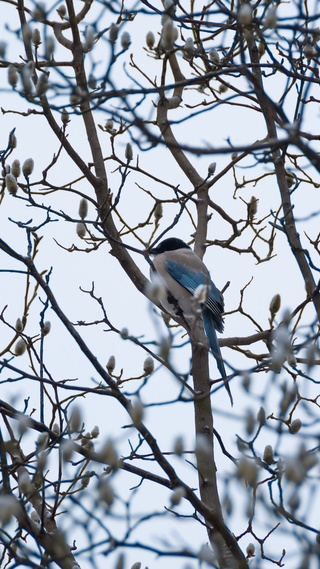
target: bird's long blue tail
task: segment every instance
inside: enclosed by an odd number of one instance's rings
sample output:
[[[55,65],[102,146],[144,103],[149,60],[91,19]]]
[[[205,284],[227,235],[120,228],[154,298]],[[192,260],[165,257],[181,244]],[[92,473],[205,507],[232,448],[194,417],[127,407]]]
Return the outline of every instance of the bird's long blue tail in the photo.
[[[233,399],[228,382],[224,364],[222,357],[214,323],[211,313],[208,309],[204,309],[203,314],[203,318],[205,331],[209,342],[212,353],[216,360],[218,369],[224,381],[224,384],[229,396],[232,407],[233,405]]]

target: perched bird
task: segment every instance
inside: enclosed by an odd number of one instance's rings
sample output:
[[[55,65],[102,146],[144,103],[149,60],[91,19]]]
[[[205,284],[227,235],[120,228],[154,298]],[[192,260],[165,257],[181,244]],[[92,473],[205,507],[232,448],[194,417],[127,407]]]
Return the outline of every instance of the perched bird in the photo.
[[[224,308],[224,303],[222,295],[211,280],[209,271],[202,261],[185,242],[177,238],[169,238],[164,240],[157,246],[148,251],[154,258],[153,262],[154,270],[151,274],[151,279],[155,272],[165,286],[167,293],[160,300],[164,308],[172,315],[185,320],[189,326],[202,317],[205,331],[212,352],[216,360],[218,368],[233,406],[233,401],[217,337],[216,331],[223,332],[224,325],[222,315]]]

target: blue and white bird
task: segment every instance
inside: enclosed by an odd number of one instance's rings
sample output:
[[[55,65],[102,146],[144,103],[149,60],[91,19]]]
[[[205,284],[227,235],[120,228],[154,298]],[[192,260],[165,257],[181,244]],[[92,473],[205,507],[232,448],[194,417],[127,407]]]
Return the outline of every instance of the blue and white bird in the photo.
[[[227,376],[218,341],[216,331],[223,332],[224,324],[222,315],[224,308],[223,296],[211,280],[209,271],[202,261],[185,242],[177,238],[169,238],[164,240],[156,247],[150,249],[149,253],[154,256],[153,264],[154,268],[153,275],[155,272],[165,287],[166,292],[159,300],[168,313],[185,320],[190,327],[202,317],[205,331],[212,353],[216,360],[217,366],[223,380],[233,406],[233,400],[227,380]]]

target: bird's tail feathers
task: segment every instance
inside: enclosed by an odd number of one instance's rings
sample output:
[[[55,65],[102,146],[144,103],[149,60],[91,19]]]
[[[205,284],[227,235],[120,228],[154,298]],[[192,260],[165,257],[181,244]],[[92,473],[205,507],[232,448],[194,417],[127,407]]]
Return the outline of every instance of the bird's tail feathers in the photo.
[[[214,323],[213,319],[211,315],[210,311],[205,309],[203,312],[203,318],[205,331],[209,342],[212,353],[216,360],[217,366],[222,378],[223,378],[225,387],[228,393],[232,407],[233,405],[233,399],[228,382],[224,364],[222,357]]]

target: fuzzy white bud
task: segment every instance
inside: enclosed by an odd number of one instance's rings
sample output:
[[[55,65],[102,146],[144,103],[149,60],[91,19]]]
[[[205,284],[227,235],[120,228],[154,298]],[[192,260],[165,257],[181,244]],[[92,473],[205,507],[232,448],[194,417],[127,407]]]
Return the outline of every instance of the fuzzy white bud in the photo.
[[[20,338],[16,343],[14,348],[14,352],[16,356],[21,356],[25,353],[26,349],[27,346],[25,341],[23,340],[25,339]]]
[[[33,30],[32,37],[32,42],[34,45],[36,49],[37,49],[42,42],[41,41],[41,37],[40,32],[38,28],[36,28]]]
[[[123,50],[127,50],[131,44],[131,38],[130,34],[126,31],[121,35],[121,45],[123,49]]]
[[[209,177],[213,176],[216,170],[216,166],[217,166],[216,162],[213,162],[209,164],[208,169],[208,175]]]
[[[15,66],[11,64],[8,69],[8,80],[10,85],[14,88],[15,88],[18,82],[19,75]]]
[[[154,47],[155,41],[155,37],[152,31],[149,31],[146,36],[146,43],[148,48],[151,49]]]
[[[45,321],[43,325],[42,332],[43,336],[45,336],[49,334],[51,330],[51,322],[49,321]]]
[[[263,29],[272,29],[276,28],[277,24],[277,14],[276,16],[277,7],[273,6],[268,9],[264,22]]]
[[[49,36],[48,38],[47,36],[45,47],[45,56],[47,60],[49,60],[51,59],[54,52],[55,47],[55,43],[53,37]]]
[[[249,3],[245,3],[239,8],[237,19],[238,19],[238,23],[245,26],[251,24],[252,20],[252,13],[253,11],[251,6]]]
[[[132,145],[129,143],[127,143],[125,151],[125,157],[128,163],[129,162],[133,159],[133,154]]]
[[[174,444],[174,453],[178,456],[182,456],[184,451],[184,442],[182,436],[178,436],[175,441]]]
[[[22,172],[25,177],[26,178],[27,178],[32,174],[34,167],[34,162],[32,158],[29,158],[25,160],[22,167]]]
[[[271,465],[274,461],[274,456],[273,447],[270,445],[266,445],[264,451],[263,456],[263,460],[269,465]]]
[[[119,27],[115,24],[113,23],[110,28],[109,31],[109,38],[110,42],[114,44],[116,42],[118,35]]]
[[[0,497],[0,519],[3,525],[7,524],[10,520],[12,516],[17,516],[21,508],[19,503],[16,498],[12,495],[6,494],[2,494]]]
[[[64,107],[61,112],[61,120],[64,125],[66,125],[69,121],[69,114],[68,112]]]
[[[120,332],[120,335],[122,339],[127,339],[129,337],[129,333],[128,329],[124,327]]]
[[[11,168],[11,172],[13,176],[17,179],[21,174],[21,168],[20,161],[17,159],[15,159],[12,163]]]
[[[108,373],[110,374],[114,371],[116,364],[115,356],[113,355],[112,354],[109,358],[107,363],[106,366]]]
[[[270,303],[269,308],[270,314],[273,316],[275,316],[279,310],[281,306],[281,298],[279,294],[275,294],[277,295],[274,295]]]
[[[220,57],[218,51],[215,49],[211,49],[209,52],[209,58],[211,62],[215,65],[219,65],[220,61]]]
[[[98,426],[97,425],[95,426],[94,427],[91,432],[91,437],[95,439],[96,437],[97,439],[100,433],[100,430]]]
[[[59,16],[62,20],[64,20],[67,12],[66,7],[64,4],[61,4],[56,10]]]
[[[289,427],[289,431],[291,434],[295,434],[299,432],[302,426],[302,423],[300,419],[298,418],[296,419],[290,423]]]
[[[6,174],[5,181],[8,192],[12,195],[16,195],[17,193],[18,187],[16,179],[14,175],[9,173],[10,174]]]
[[[152,357],[150,356],[148,356],[145,360],[143,365],[143,369],[146,375],[150,375],[154,370],[154,361]]]
[[[170,499],[172,507],[173,506],[179,505],[179,504],[181,501],[186,495],[186,491],[184,487],[177,487],[173,492]]]
[[[87,217],[88,211],[88,201],[84,198],[83,197],[80,201],[79,206],[79,217],[83,220]]]
[[[76,232],[79,238],[83,239],[85,236],[87,231],[86,228],[85,224],[81,222],[78,222],[76,228]]]
[[[251,558],[255,556],[255,545],[253,543],[249,543],[246,549],[247,558]]]

